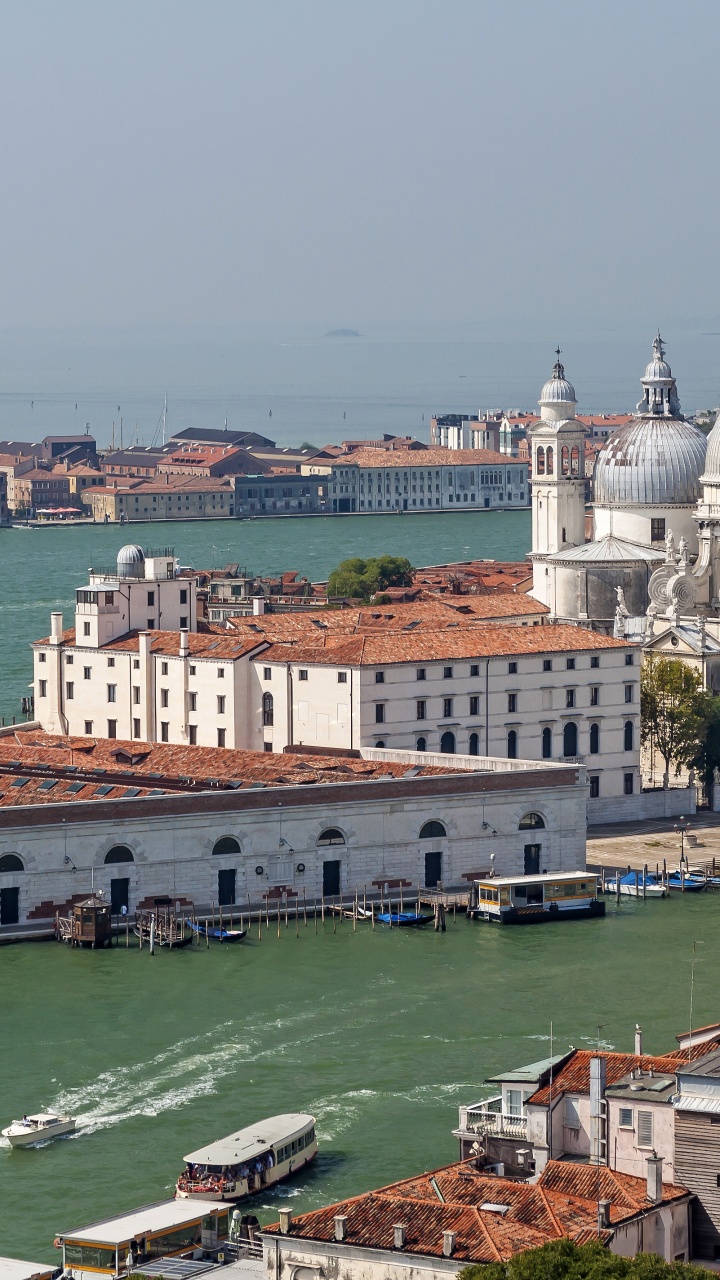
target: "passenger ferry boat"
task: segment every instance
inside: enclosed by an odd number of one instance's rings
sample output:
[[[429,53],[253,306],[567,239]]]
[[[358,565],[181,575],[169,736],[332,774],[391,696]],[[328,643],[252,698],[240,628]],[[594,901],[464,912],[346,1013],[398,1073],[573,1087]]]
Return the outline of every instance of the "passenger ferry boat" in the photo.
[[[473,891],[469,913],[473,918],[504,924],[528,924],[605,915],[605,903],[598,897],[598,877],[589,872],[556,872],[530,876],[492,877],[474,882]]]
[[[308,1164],[318,1151],[314,1116],[302,1113],[289,1113],[268,1118],[199,1149],[185,1156],[185,1168],[176,1185],[176,1197],[214,1201],[237,1201],[286,1178]]]

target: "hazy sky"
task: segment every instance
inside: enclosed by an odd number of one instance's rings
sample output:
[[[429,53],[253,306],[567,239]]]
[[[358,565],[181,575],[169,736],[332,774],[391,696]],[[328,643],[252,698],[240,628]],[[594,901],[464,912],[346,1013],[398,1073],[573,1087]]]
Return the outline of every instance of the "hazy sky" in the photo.
[[[0,325],[190,324],[312,321],[325,326],[526,317],[529,309],[568,325],[571,317],[642,325],[720,316],[718,225],[720,217],[716,74],[720,16],[719,0],[308,0],[3,0],[0,4]]]

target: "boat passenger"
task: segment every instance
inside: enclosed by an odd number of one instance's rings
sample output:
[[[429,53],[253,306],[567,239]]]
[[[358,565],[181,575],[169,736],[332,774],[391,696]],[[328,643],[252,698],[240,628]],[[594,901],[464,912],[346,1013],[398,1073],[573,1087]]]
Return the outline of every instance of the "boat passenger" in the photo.
[[[274,1166],[274,1159],[272,1151],[269,1151],[267,1155],[267,1164],[266,1166],[268,1170],[272,1169]]]

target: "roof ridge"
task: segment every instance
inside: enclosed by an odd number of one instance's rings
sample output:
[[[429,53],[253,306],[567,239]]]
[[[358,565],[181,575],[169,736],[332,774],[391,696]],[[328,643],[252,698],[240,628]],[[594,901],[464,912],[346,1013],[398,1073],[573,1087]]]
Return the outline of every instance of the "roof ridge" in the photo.
[[[486,1223],[481,1210],[478,1206],[468,1206],[473,1211],[490,1247],[495,1254],[497,1261],[502,1262],[503,1258],[489,1230],[489,1223]]]

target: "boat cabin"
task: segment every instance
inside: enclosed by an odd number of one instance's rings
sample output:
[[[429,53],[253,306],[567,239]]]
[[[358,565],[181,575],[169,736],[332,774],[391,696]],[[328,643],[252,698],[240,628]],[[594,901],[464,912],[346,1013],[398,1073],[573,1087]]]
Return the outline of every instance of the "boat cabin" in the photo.
[[[185,1168],[177,1183],[177,1196],[223,1200],[239,1200],[285,1178],[309,1162],[317,1152],[314,1116],[302,1113],[290,1113],[266,1119],[197,1150],[185,1156]]]
[[[58,1235],[55,1242],[62,1250],[64,1268],[71,1269],[75,1280],[97,1280],[97,1276],[125,1277],[138,1265],[154,1259],[184,1255],[190,1257],[202,1250],[216,1249],[228,1236],[228,1206],[221,1203],[205,1203],[201,1206],[176,1199],[150,1205],[126,1214]]]
[[[568,872],[544,873],[539,875],[490,878],[474,881],[473,900],[470,914],[475,918],[506,924],[536,923],[561,919],[570,919],[585,916],[601,916],[605,914],[605,903],[598,897],[598,877],[590,872]]]

